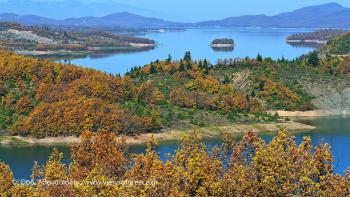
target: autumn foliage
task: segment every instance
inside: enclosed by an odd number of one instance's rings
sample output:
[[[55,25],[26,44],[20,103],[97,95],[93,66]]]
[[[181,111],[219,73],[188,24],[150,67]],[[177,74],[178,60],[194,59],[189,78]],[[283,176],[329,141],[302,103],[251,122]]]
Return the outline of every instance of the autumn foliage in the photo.
[[[211,65],[207,60],[193,61],[190,52],[186,52],[184,58],[173,62],[170,57],[164,61],[156,61],[142,67],[135,67],[123,77],[109,74],[86,68],[27,57],[19,56],[11,52],[0,51],[0,125],[3,129],[10,130],[11,134],[25,136],[30,135],[35,137],[80,135],[85,130],[96,132],[103,130],[113,131],[118,135],[135,135],[148,132],[157,132],[169,125],[171,121],[179,121],[176,116],[170,117],[169,114],[175,107],[177,111],[196,110],[203,114],[208,112],[220,114],[225,118],[231,114],[231,120],[235,119],[232,114],[260,114],[269,109],[302,110],[308,110],[312,108],[309,100],[305,100],[299,93],[267,74],[252,77],[256,85],[247,91],[241,91],[239,86],[230,82],[234,79],[227,76],[223,77],[214,73],[222,68],[247,67],[263,70],[259,73],[272,73],[278,68],[279,64],[264,60],[246,59],[230,61],[221,61],[215,66]],[[202,125],[192,115],[188,121]]]
[[[43,60],[18,56],[10,52],[0,52],[0,77],[1,114],[0,123],[3,128],[11,128],[13,134],[28,135],[32,135],[36,137],[78,135],[85,129],[96,131],[103,129],[114,131],[119,134],[132,134],[143,132],[148,132],[153,130],[148,117],[140,117],[130,113],[121,108],[119,104],[136,97],[137,93],[136,88],[132,84],[127,77],[123,78],[108,75],[104,73],[93,70],[69,65],[65,65]],[[161,96],[155,95],[156,98],[154,102],[160,102]]]
[[[148,143],[145,154],[128,155],[124,142],[113,133],[103,132],[98,133],[86,132],[82,133],[82,142],[72,148],[72,163],[68,166],[62,163],[62,154],[55,149],[45,166],[35,166],[32,177],[36,180],[36,185],[23,185],[16,183],[12,184],[12,173],[6,164],[0,163],[0,192],[4,195],[55,196],[292,196],[348,196],[350,192],[350,175],[346,172],[344,176],[334,174],[332,153],[328,144],[322,144],[313,148],[310,137],[304,137],[300,144],[296,143],[295,137],[291,136],[285,131],[281,131],[274,137],[270,143],[266,143],[254,133],[250,132],[245,133],[242,139],[237,142],[228,134],[222,147],[207,148],[197,133],[192,133],[184,137],[176,153],[164,162],[160,160],[156,149],[157,143],[152,137]],[[74,180],[76,184],[53,184],[43,185],[43,179],[47,182],[54,181]]]

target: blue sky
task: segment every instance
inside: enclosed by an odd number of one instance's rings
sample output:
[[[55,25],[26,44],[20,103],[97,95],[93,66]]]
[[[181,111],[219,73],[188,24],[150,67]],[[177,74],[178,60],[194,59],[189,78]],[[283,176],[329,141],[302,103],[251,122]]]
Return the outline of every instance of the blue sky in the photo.
[[[98,12],[92,12],[92,15],[105,15],[114,12],[124,11],[139,12],[138,14],[161,17],[161,18],[191,22],[212,19],[219,19],[231,16],[254,14],[264,14],[271,15],[283,12],[291,11],[305,6],[322,4],[326,3],[335,2],[347,7],[350,7],[350,0],[276,0],[78,0],[87,4],[91,3],[100,4],[102,10]],[[59,1],[59,6],[63,6],[64,3],[71,4],[73,0],[4,0],[0,0],[0,12],[7,11],[6,6],[11,7],[9,5],[13,2],[17,2],[15,8],[18,10],[19,14],[35,14],[58,18],[66,18],[69,14],[73,17],[76,17],[80,15],[85,15],[89,12],[64,12],[64,9],[61,10],[62,15],[50,15],[51,10],[43,10],[40,6],[44,4],[55,4]],[[104,10],[102,5],[107,1],[116,3],[114,4],[108,3]],[[30,2],[36,4],[35,6],[27,6],[24,2]],[[1,2],[7,2],[10,4],[5,4],[1,6]]]

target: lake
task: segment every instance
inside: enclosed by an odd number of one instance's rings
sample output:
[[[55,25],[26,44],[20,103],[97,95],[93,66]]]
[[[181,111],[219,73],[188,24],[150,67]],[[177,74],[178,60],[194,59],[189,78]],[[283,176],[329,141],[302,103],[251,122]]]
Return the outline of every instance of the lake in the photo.
[[[350,167],[350,117],[328,117],[324,118],[305,118],[297,120],[317,127],[318,128],[314,131],[297,132],[293,133],[296,137],[299,144],[303,136],[310,136],[312,139],[313,146],[323,142],[328,143],[331,145],[335,161],[334,164],[336,173],[343,174],[347,167]],[[30,179],[31,171],[34,161],[37,161],[41,164],[45,164],[53,148],[52,146],[0,146],[0,160],[6,162],[14,172],[14,176],[18,179]],[[166,160],[168,153],[173,154],[178,147],[179,142],[174,141],[172,142],[161,143],[156,150],[159,152],[161,160]],[[70,153],[70,147],[64,146],[58,146],[57,148],[64,153],[64,159],[65,163],[69,163]],[[144,145],[135,145],[129,147],[129,153],[144,153],[146,146]],[[220,146],[222,143],[222,139],[206,139],[205,142],[208,148],[214,147],[216,145]],[[268,133],[260,133],[260,135],[265,141],[269,141],[273,138],[274,134]]]
[[[241,28],[227,29],[220,28],[216,29],[189,29],[185,31],[171,31],[160,33],[153,33],[137,35],[143,37],[153,39],[159,44],[155,49],[146,51],[138,52],[122,53],[110,55],[93,56],[72,60],[71,63],[88,67],[114,74],[118,73],[123,74],[135,66],[142,66],[158,59],[166,59],[170,53],[174,59],[181,59],[186,51],[191,51],[193,59],[202,59],[207,58],[210,62],[214,63],[219,59],[241,57],[256,57],[258,53],[266,57],[271,57],[275,59],[283,57],[289,59],[293,59],[314,49],[313,47],[300,47],[292,46],[286,43],[286,37],[294,33],[301,32],[309,32],[316,29],[305,29],[255,28]],[[230,51],[220,51],[212,49],[209,45],[215,38],[232,38],[235,42],[234,50]]]

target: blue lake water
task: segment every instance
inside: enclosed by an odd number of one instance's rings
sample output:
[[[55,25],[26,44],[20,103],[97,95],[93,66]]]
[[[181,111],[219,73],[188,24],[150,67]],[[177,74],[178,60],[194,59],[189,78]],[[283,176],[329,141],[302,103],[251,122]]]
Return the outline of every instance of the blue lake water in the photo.
[[[317,130],[311,131],[299,132],[291,133],[296,136],[297,141],[299,144],[303,136],[311,136],[313,145],[317,145],[321,143],[328,143],[331,145],[333,154],[335,160],[334,165],[336,174],[337,173],[343,174],[347,167],[350,167],[350,117],[330,117],[326,118],[319,118],[315,119],[309,118],[305,118],[298,120],[298,121],[317,126]],[[37,161],[41,164],[45,164],[49,155],[52,152],[53,146],[0,146],[0,161],[6,162],[14,172],[14,176],[18,179],[30,179],[31,171],[34,161]],[[163,161],[167,159],[168,153],[172,154],[178,149],[179,142],[175,141],[170,142],[165,142],[160,144],[157,149],[160,155],[160,157]],[[66,146],[58,146],[57,148],[64,153],[64,162],[68,164],[70,160],[70,147]],[[216,145],[221,146],[222,142],[223,142],[221,138],[216,139],[205,139],[205,142],[208,148],[212,148]],[[134,145],[129,147],[129,153],[144,153],[146,146],[144,145]],[[273,138],[275,134],[269,133],[260,133],[260,135],[264,140],[268,142]]]
[[[175,59],[181,59],[186,51],[191,51],[193,59],[202,59],[206,58],[214,63],[219,59],[241,57],[255,57],[259,53],[266,57],[271,57],[275,59],[283,57],[292,59],[297,57],[314,49],[310,47],[298,47],[292,46],[286,43],[286,37],[294,33],[301,32],[306,32],[313,31],[313,29],[290,29],[268,28],[244,28],[224,29],[220,28],[218,29],[190,29],[180,32],[173,32],[155,33],[135,35],[155,40],[159,44],[155,49],[147,51],[139,52],[112,54],[112,55],[96,56],[72,60],[71,63],[88,67],[114,74],[118,73],[122,74],[129,70],[134,66],[142,66],[158,59],[166,59],[170,53]],[[233,51],[214,51],[209,45],[215,38],[232,38],[235,42],[235,46]]]

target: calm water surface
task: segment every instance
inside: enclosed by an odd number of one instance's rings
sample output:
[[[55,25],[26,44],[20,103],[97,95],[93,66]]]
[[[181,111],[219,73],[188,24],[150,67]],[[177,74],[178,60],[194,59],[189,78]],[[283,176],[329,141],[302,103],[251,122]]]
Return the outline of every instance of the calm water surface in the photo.
[[[312,119],[308,119],[298,120],[298,121],[317,126],[317,130],[294,133],[296,136],[299,144],[303,136],[312,136],[312,144],[316,145],[322,142],[328,143],[332,146],[332,150],[335,160],[334,164],[336,173],[343,173],[350,164],[350,117],[328,117],[330,118]],[[9,164],[14,173],[15,177],[18,179],[29,179],[34,161],[37,161],[41,164],[45,164],[46,161],[53,148],[52,146],[21,146],[17,147],[9,146],[0,146],[0,160]],[[159,152],[161,160],[166,160],[168,153],[173,154],[178,147],[178,142],[167,142],[159,145],[157,151]],[[220,146],[222,143],[222,139],[207,139],[205,142],[208,148],[214,147],[216,145]],[[146,147],[143,145],[138,145],[129,147],[129,152],[134,153],[144,153]],[[64,162],[68,164],[70,156],[70,148],[59,146],[58,149],[64,153]],[[264,140],[269,141],[273,138],[274,134],[261,133],[260,135]]]
[[[219,59],[241,57],[255,57],[259,53],[266,57],[271,57],[275,59],[283,57],[292,59],[297,57],[312,50],[312,47],[295,47],[290,45],[285,42],[287,36],[297,32],[308,32],[315,29],[302,29],[254,28],[246,29],[248,28],[221,29],[191,29],[181,32],[175,32],[153,33],[141,35],[137,35],[155,40],[159,45],[155,49],[147,51],[130,53],[124,53],[98,57],[98,56],[84,58],[72,60],[71,63],[88,67],[114,74],[118,73],[122,74],[129,70],[134,66],[142,66],[158,59],[165,59],[170,54],[176,59],[182,58],[186,51],[191,51],[194,59],[202,59],[206,58],[214,63]],[[235,46],[233,51],[221,51],[213,50],[209,45],[215,38],[232,38],[235,42]]]

